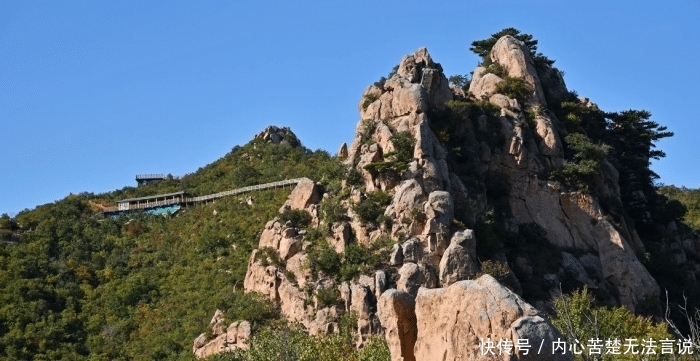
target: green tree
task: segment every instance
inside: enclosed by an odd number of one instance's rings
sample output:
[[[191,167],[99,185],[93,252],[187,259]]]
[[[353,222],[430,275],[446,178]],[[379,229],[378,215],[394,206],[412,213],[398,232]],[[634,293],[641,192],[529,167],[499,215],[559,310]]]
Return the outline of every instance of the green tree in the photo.
[[[661,126],[654,121],[650,120],[651,113],[644,110],[629,110],[621,112],[605,114],[608,121],[605,143],[610,145],[609,159],[619,172],[619,182],[622,201],[626,211],[635,221],[644,223],[652,221],[654,210],[662,208],[662,200],[657,195],[657,188],[654,182],[660,177],[650,167],[652,159],[658,160],[665,156],[664,152],[655,148],[657,141],[674,135],[665,126]]]
[[[489,54],[493,47],[500,38],[504,36],[509,35],[523,42],[530,52],[536,64],[544,64],[550,66],[555,62],[549,59],[542,54],[537,52],[537,47],[538,41],[534,39],[532,35],[522,33],[518,30],[514,28],[505,28],[498,32],[493,34],[489,38],[472,42],[470,50],[481,57],[484,65],[489,65],[491,62]]]
[[[603,144],[595,144],[587,137],[583,134],[579,133],[571,133],[565,137],[565,143],[567,146],[567,163],[554,174],[561,178],[568,185],[581,190],[590,190],[591,186],[596,185],[600,180],[601,164],[606,157],[610,147]]]
[[[456,74],[458,75],[453,75],[448,78],[448,80],[450,84],[462,89],[466,92],[468,90],[470,83],[470,78],[469,74],[463,74],[465,75]]]

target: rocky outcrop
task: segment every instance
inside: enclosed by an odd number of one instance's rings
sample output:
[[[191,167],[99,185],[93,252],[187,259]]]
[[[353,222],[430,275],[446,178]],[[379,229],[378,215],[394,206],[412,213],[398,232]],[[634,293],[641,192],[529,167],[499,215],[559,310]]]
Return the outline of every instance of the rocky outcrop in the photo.
[[[449,246],[443,255],[439,265],[439,278],[441,286],[446,287],[458,281],[470,279],[476,275],[478,271],[478,265],[476,255],[476,239],[472,230],[466,230],[457,232],[453,235]]]
[[[295,134],[294,134],[289,127],[268,126],[261,132],[255,135],[254,139],[258,139],[269,143],[285,145],[296,147],[301,145],[301,143]]]
[[[346,159],[348,156],[348,148],[347,143],[343,142],[338,151],[337,156],[342,159]]]
[[[486,68],[482,67],[477,67],[474,71],[472,80],[470,83],[469,92],[471,96],[478,100],[489,98],[497,93],[496,89],[499,83],[503,81],[503,79],[492,73],[486,73],[485,75]]]
[[[413,349],[416,341],[417,333],[415,311],[415,301],[413,296],[404,292],[393,289],[383,293],[378,302],[378,316],[381,323],[385,330],[385,338],[389,347],[392,358],[392,361],[412,361],[416,360]]]
[[[246,292],[257,292],[273,300],[278,300],[278,295],[277,290],[279,286],[278,268],[274,265],[270,265],[268,260],[262,256],[260,251],[256,249],[252,253],[248,265],[244,282],[244,288]]]
[[[473,281],[460,281],[446,288],[430,289],[420,288],[416,301],[415,311],[418,334],[414,349],[415,360],[474,360],[511,359],[506,355],[494,356],[484,354],[478,345],[485,340],[507,340],[527,339],[532,347],[528,356],[519,355],[517,359],[556,360],[571,360],[571,354],[552,354],[552,341],[562,337],[560,333],[533,307],[487,274]],[[539,355],[536,351],[543,339],[544,347]]]
[[[520,78],[530,92],[524,97],[497,93],[503,79],[481,67],[476,69],[467,94],[450,87],[439,63],[435,63],[424,48],[404,57],[393,76],[367,87],[359,104],[360,118],[351,147],[342,147],[338,154],[353,172],[353,179],[342,182],[343,191],[321,195],[320,189],[311,179],[298,184],[281,210],[305,210],[312,215],[313,222],[333,250],[343,254],[354,241],[364,246],[393,244],[380,251],[385,259],[361,270],[365,273],[342,283],[333,275],[310,275],[307,251],[318,238],[305,239],[305,231],[275,219],[267,224],[260,237],[259,249],[252,252],[244,285],[246,292],[259,292],[278,302],[285,318],[303,324],[311,334],[336,332],[341,314],[354,311],[358,319],[355,343],[360,346],[373,334],[385,334],[394,360],[420,360],[495,359],[478,353],[480,339],[528,339],[531,345],[547,344],[561,336],[536,309],[515,294],[522,293],[521,282],[514,276],[532,278],[535,272],[550,289],[568,277],[603,292],[631,309],[659,294],[659,287],[634,254],[644,249],[635,231],[622,220],[612,225],[593,196],[564,189],[560,183],[540,179],[563,166],[565,129],[548,106],[570,95],[557,69],[535,63],[526,45],[509,35],[498,40],[489,55],[491,61],[500,65],[510,77]],[[553,246],[577,251],[563,254],[560,263],[543,275],[527,257],[499,252],[481,265],[475,254],[479,240],[495,242],[493,233],[482,236],[467,228],[486,224],[493,201],[498,200],[497,216],[507,234],[521,236],[522,227],[539,226],[545,239]],[[475,103],[464,105],[464,116],[445,134],[432,130],[441,119],[429,119],[453,100],[467,98],[496,105],[472,112]],[[618,174],[612,165],[606,162],[601,172],[602,184],[595,194],[619,199]],[[392,200],[383,210],[359,208],[361,203],[371,200],[373,192],[386,192]],[[488,275],[472,280],[488,265],[509,273],[506,282],[513,292]],[[336,202],[343,210],[328,223],[318,217],[325,200]],[[568,356],[552,354],[551,350],[537,355],[519,355],[517,359],[566,360]],[[409,135],[414,147],[397,156],[402,144],[396,139]],[[682,253],[696,245],[679,239],[675,247]],[[448,168],[448,151],[443,144],[450,144],[450,152],[459,152],[459,157],[449,159],[454,169]],[[462,142],[458,147],[444,140],[453,135]],[[393,242],[373,243],[390,237]],[[269,248],[280,258],[272,260]],[[360,212],[373,214],[369,221]]]
[[[521,41],[511,36],[507,35],[500,38],[492,48],[490,55],[492,61],[501,65],[506,71],[509,76],[522,79],[531,92],[530,101],[534,104],[540,104],[546,107],[546,100],[535,65],[534,61],[527,46]]]
[[[546,231],[546,237],[555,246],[593,253],[599,258],[605,282],[613,286],[620,302],[632,310],[639,303],[659,295],[659,286],[636,257],[636,252],[643,252],[643,247],[635,231],[627,226],[622,218],[619,226],[612,225],[600,208],[596,199],[588,195],[564,190],[558,183],[539,180],[538,175],[558,169],[564,164],[563,139],[565,133],[559,122],[547,108],[548,102],[555,104],[566,96],[567,90],[559,71],[549,66],[543,65],[536,67],[530,51],[524,43],[510,36],[504,36],[497,41],[489,55],[491,61],[503,67],[508,76],[521,79],[531,92],[525,104],[517,104],[521,110],[528,110],[535,115],[530,129],[522,126],[524,119],[518,112],[502,113],[500,118],[501,132],[505,138],[504,146],[484,152],[480,158],[487,172],[494,172],[508,181],[507,190],[510,211],[512,215],[511,230],[517,233],[517,225],[535,223]],[[484,97],[501,108],[515,109],[515,104],[510,102],[508,98],[495,93],[498,80],[494,79],[486,86],[484,68],[477,67],[469,89],[477,99]],[[617,171],[607,162],[603,162],[601,177],[603,181],[598,193],[606,197],[619,198],[619,191]],[[476,129],[484,130],[484,120],[473,119]],[[592,283],[580,276],[581,282]],[[586,100],[589,107],[596,107]],[[479,176],[485,178],[485,172]]]
[[[296,185],[282,209],[305,210],[309,205],[316,204],[321,200],[319,189],[315,182],[307,178],[305,178]]]
[[[599,257],[604,278],[616,288],[620,302],[632,310],[641,302],[658,296],[660,291],[657,283],[637,258],[635,249],[619,230],[608,221],[597,202],[591,196],[579,193],[562,192],[557,184],[549,182],[541,182],[534,178],[524,176],[513,181],[511,204],[513,215],[517,222],[522,224],[534,222],[547,231],[547,238],[555,245],[561,248],[576,249],[589,252],[595,252]]]
[[[448,82],[439,64],[433,62],[426,49],[422,48],[413,54],[403,57],[396,74],[379,86],[374,84],[366,90],[360,103],[360,111],[362,119],[357,128],[357,134],[348,151],[348,162],[357,168],[363,174],[368,192],[381,187],[380,176],[371,174],[364,169],[365,165],[383,160],[383,155],[395,150],[391,140],[391,135],[404,131],[409,132],[416,141],[414,150],[412,167],[416,172],[414,179],[421,179],[422,192],[429,193],[435,190],[445,190],[449,185],[449,177],[445,161],[445,151],[430,130],[426,114],[430,109],[444,107],[445,103],[453,98]]]
[[[349,243],[351,239],[351,226],[346,222],[336,222],[331,227],[332,239],[329,240],[331,245],[335,251],[339,253],[344,252],[345,248]]]
[[[205,358],[223,352],[231,352],[237,349],[248,349],[251,336],[251,327],[249,321],[234,322],[225,327],[225,321],[224,313],[220,310],[216,310],[215,314],[210,323],[210,328],[213,339],[208,339],[206,332],[201,334],[194,340],[193,347],[193,352],[197,358]]]

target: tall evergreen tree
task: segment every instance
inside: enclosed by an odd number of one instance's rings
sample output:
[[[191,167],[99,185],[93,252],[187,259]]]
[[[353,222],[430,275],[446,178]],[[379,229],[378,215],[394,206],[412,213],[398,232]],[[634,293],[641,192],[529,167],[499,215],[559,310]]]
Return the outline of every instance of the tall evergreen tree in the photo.
[[[655,148],[655,141],[674,135],[665,126],[661,126],[650,119],[651,113],[644,110],[628,110],[623,112],[607,113],[608,127],[606,143],[612,147],[608,157],[620,173],[619,180],[622,201],[628,214],[636,221],[642,223],[652,221],[653,209],[658,209],[661,201],[656,191],[655,180],[660,177],[650,168],[652,159],[659,159],[666,156],[664,152]]]

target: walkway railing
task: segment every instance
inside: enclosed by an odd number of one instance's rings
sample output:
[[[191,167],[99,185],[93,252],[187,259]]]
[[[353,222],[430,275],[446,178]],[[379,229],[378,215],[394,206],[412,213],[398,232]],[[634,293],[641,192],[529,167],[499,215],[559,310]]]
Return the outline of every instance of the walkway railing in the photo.
[[[128,210],[120,210],[123,211],[127,211],[154,208],[176,204],[187,205],[193,205],[213,200],[224,197],[245,193],[258,190],[281,187],[288,185],[295,185],[309,178],[297,178],[249,186],[203,196],[191,197],[180,199],[172,199],[153,202],[143,203],[136,205],[130,205]],[[111,213],[120,211],[119,207],[105,207],[103,211],[105,213]],[[154,199],[160,195],[153,195]]]

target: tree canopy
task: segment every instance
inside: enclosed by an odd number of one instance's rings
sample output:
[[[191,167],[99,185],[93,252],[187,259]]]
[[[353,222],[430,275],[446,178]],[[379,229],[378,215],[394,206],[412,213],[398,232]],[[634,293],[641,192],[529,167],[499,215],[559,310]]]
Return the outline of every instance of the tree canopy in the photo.
[[[492,34],[489,38],[472,42],[470,50],[481,57],[484,64],[489,64],[490,62],[489,54],[493,47],[500,38],[504,36],[509,35],[523,42],[529,50],[536,64],[545,64],[550,66],[555,62],[542,54],[537,52],[537,48],[538,40],[535,40],[532,35],[523,33],[519,30],[514,28],[505,28],[496,33]]]

